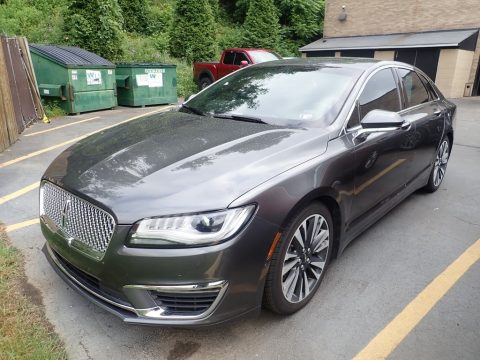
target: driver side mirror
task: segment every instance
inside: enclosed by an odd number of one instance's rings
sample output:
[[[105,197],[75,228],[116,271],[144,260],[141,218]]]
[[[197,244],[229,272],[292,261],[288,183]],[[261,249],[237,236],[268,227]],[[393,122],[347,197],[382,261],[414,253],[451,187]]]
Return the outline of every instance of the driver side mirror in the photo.
[[[248,66],[249,64],[247,60],[242,60],[240,64],[241,69],[242,68]]]
[[[362,127],[355,136],[355,138],[360,139],[365,139],[370,133],[379,132],[393,131],[398,130],[409,130],[411,126],[410,122],[403,119],[398,113],[389,111],[381,110],[376,109],[369,112],[365,116],[360,122]]]

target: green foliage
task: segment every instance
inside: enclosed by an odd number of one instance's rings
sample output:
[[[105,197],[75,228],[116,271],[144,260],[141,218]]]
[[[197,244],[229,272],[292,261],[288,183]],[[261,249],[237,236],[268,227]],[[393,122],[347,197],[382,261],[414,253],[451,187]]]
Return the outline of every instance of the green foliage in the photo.
[[[15,35],[26,36],[31,43],[61,43],[62,38],[61,34],[62,18],[62,14],[66,6],[66,0],[39,0],[35,1],[23,0],[8,0],[0,4],[0,33],[4,33],[11,36]]]
[[[219,0],[208,0],[213,15],[215,20],[218,20],[218,18],[220,14],[220,9]]]
[[[60,101],[61,100],[52,99],[48,99],[42,98],[42,102],[45,113],[45,114],[49,119],[57,117],[64,116],[65,112],[61,106]]]
[[[244,25],[244,34],[243,39],[244,47],[251,47],[276,48],[280,43],[280,29],[278,11],[273,0],[256,0],[250,2]]]
[[[216,33],[213,13],[208,0],[179,0],[176,4],[174,16],[170,34],[170,52],[172,56],[185,59],[188,61],[197,61],[210,60],[214,58],[216,54]]]
[[[242,47],[244,40],[243,42],[244,33],[242,27],[221,26],[219,27],[218,36],[219,41],[218,42],[219,49],[222,49],[236,47]]]
[[[155,35],[162,34],[168,38],[168,34],[170,27],[172,23],[174,7],[171,1],[167,1],[157,6],[149,6],[148,23],[148,29],[147,33]]]
[[[64,39],[66,43],[84,48],[110,60],[115,60],[121,56],[123,35],[122,31],[123,23],[123,18],[117,0],[73,0],[68,7],[65,16],[65,20],[63,29],[64,33]]]
[[[0,359],[55,359],[62,360],[67,358],[64,345],[53,331],[53,327],[47,322],[40,306],[36,305],[28,295],[28,288],[22,266],[23,259],[19,251],[9,245],[3,226],[0,223],[0,293],[1,305],[0,328]]]
[[[149,9],[146,0],[118,0],[118,4],[120,5],[122,12],[124,20],[124,29],[129,32],[133,32],[141,34],[149,34],[149,29],[148,25],[149,21],[148,14]]]
[[[296,53],[300,47],[322,36],[324,9],[324,0],[276,0],[276,4],[280,12],[280,21],[282,28],[282,38],[286,40],[283,43],[283,49],[290,53]]]

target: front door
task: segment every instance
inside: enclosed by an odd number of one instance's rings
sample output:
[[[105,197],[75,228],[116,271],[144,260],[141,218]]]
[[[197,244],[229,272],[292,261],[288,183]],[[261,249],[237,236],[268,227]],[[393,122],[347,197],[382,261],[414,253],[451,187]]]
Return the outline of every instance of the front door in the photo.
[[[406,176],[414,154],[403,146],[414,128],[406,130],[396,130],[369,134],[366,139],[355,139],[355,163],[356,167],[355,184],[350,224],[353,227],[358,224],[373,211],[381,206],[405,187]],[[376,109],[398,112],[401,110],[401,99],[398,85],[391,68],[386,68],[375,73],[368,81],[358,100],[356,110],[349,122],[350,132],[355,133],[356,129],[361,127],[360,122],[367,113]]]

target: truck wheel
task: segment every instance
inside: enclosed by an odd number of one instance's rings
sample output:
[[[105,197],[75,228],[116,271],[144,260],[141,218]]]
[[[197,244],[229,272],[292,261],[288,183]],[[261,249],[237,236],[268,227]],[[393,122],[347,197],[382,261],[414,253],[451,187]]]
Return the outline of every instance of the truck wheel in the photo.
[[[213,83],[213,81],[208,77],[202,77],[199,82],[199,89],[202,90],[209,86],[209,85]]]

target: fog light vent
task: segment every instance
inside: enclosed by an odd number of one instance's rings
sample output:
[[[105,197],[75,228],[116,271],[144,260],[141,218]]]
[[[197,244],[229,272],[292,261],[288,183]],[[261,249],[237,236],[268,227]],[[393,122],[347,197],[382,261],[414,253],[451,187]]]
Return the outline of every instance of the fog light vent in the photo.
[[[173,293],[169,292],[150,291],[150,294],[157,305],[165,310],[165,315],[198,315],[207,311],[213,304],[219,295],[220,289],[214,289],[216,290],[202,291],[197,291]]]

